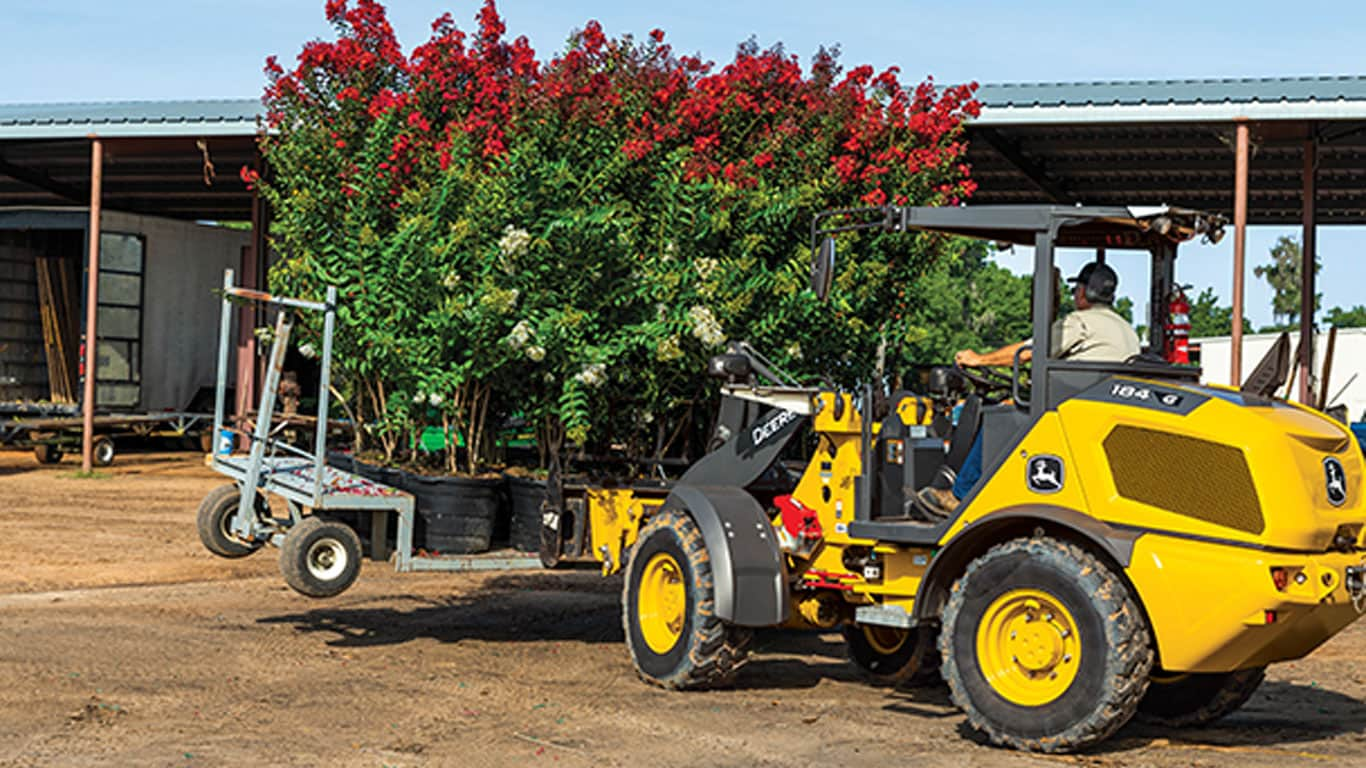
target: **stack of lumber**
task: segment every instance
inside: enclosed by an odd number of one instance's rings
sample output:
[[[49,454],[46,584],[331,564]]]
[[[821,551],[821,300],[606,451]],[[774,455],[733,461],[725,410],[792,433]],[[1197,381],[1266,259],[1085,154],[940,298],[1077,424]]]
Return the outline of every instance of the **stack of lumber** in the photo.
[[[71,288],[65,267],[60,259],[40,257],[35,260],[39,303],[49,377],[50,398],[53,403],[72,403],[76,402],[77,376],[71,361],[75,358],[73,344],[75,338],[71,324]]]

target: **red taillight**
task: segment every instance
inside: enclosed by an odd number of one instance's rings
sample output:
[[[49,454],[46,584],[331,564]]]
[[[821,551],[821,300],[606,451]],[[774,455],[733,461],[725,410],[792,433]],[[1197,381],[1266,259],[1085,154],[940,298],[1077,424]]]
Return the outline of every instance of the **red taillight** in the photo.
[[[1290,574],[1287,569],[1279,567],[1273,567],[1271,570],[1271,576],[1275,588],[1279,591],[1285,591],[1289,583]]]
[[[1266,610],[1264,616],[1265,624],[1269,625],[1275,623],[1277,616],[1276,612],[1271,610]]]

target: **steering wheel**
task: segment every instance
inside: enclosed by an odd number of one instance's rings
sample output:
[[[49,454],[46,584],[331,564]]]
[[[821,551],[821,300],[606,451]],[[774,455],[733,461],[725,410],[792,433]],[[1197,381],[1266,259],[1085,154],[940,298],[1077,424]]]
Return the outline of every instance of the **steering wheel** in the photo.
[[[995,366],[968,366],[955,362],[954,367],[955,371],[974,386],[977,394],[985,399],[1003,399],[1010,396],[1013,388],[1012,376]]]

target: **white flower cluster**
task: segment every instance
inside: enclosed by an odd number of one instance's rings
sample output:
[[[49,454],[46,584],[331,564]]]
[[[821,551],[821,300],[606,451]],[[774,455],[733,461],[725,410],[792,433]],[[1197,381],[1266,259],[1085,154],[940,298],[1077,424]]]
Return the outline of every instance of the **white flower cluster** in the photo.
[[[692,334],[701,341],[705,347],[717,347],[725,344],[726,338],[721,326],[714,316],[710,309],[704,306],[698,305],[689,309],[688,315],[693,327]]]
[[[529,246],[532,238],[526,230],[508,224],[499,242],[500,253],[508,258],[514,258],[524,253]]]
[[[298,349],[299,353],[306,359],[314,359],[317,355],[316,348],[310,343],[301,344]]]
[[[574,377],[575,381],[590,387],[597,387],[604,383],[606,379],[605,374],[605,365],[602,363],[594,363],[586,366]]]
[[[444,401],[444,397],[436,392],[425,395],[418,391],[413,397],[413,403],[419,405],[426,403],[434,407],[439,407]]]
[[[451,270],[442,278],[442,285],[448,290],[452,290],[456,288],[460,281],[460,276],[455,270]]]
[[[509,334],[506,340],[510,347],[514,349],[521,349],[532,338],[533,332],[531,325],[527,320],[524,319],[517,322]]]
[[[715,272],[719,265],[717,259],[709,257],[700,257],[694,263],[694,267],[700,279],[705,281],[709,279]]]
[[[803,352],[799,342],[794,342],[786,348],[787,355],[794,360],[799,360],[803,359]]]
[[[534,338],[534,331],[530,323],[525,319],[519,321],[505,339],[506,343],[514,350],[523,350],[529,359],[535,362],[539,362],[545,358],[546,350],[542,345],[528,343]]]

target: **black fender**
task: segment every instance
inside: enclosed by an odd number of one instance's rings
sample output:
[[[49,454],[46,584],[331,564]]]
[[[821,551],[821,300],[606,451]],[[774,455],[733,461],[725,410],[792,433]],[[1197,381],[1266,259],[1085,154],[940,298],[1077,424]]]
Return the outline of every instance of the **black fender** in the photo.
[[[663,507],[685,510],[699,527],[711,562],[713,577],[716,615],[727,622],[742,626],[769,626],[786,621],[790,609],[785,562],[779,549],[771,522],[758,502],[742,488],[731,486],[699,486],[680,484],[671,489]]]
[[[918,589],[911,616],[916,622],[937,620],[955,580],[963,573],[969,562],[984,553],[993,545],[1012,538],[1029,535],[1039,527],[1053,535],[1076,539],[1109,558],[1122,569],[1127,568],[1131,560],[1134,541],[1144,533],[1140,530],[1116,527],[1071,508],[1044,504],[1030,504],[1004,508],[972,522],[935,554]]]

